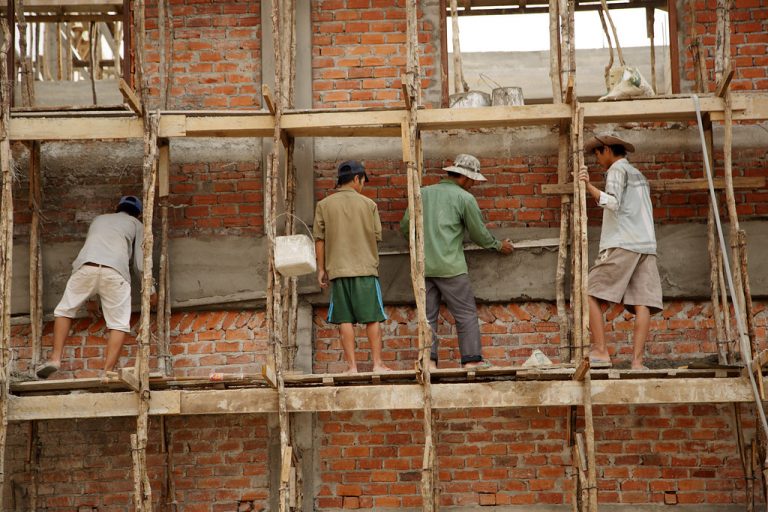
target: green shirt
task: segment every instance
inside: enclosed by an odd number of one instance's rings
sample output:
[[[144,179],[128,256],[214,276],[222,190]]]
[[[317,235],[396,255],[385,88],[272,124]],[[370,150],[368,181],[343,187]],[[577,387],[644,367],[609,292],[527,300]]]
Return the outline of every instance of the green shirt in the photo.
[[[377,245],[382,236],[382,229],[376,203],[372,200],[350,188],[342,188],[317,203],[313,229],[314,239],[325,240],[325,264],[329,280],[344,277],[378,276],[379,259]]]
[[[451,180],[445,179],[438,183],[422,189],[425,262],[425,277],[452,277],[467,273],[468,269],[463,249],[463,243],[465,228],[474,243],[484,248],[499,250],[503,244],[489,232],[484,223],[480,209],[474,196]],[[409,226],[409,213],[407,209],[405,215],[400,224],[401,231],[407,238]]]

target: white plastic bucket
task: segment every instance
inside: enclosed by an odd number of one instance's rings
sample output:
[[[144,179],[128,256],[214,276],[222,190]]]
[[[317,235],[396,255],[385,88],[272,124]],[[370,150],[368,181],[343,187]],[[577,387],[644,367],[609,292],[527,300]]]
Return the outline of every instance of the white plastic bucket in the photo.
[[[297,234],[298,235],[279,236],[275,237],[275,247],[274,251],[275,267],[280,274],[287,277],[299,276],[316,272],[316,263],[314,243],[307,235]]]

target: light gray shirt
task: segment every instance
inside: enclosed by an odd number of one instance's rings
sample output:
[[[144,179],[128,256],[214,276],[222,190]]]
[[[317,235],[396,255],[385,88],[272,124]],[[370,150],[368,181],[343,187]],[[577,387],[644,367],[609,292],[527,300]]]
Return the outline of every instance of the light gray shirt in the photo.
[[[607,172],[605,192],[600,195],[599,205],[603,208],[603,219],[599,251],[617,247],[641,254],[656,254],[656,244],[649,184],[644,176],[623,157],[611,165]]]
[[[99,215],[93,220],[89,228],[86,240],[78,256],[72,265],[73,271],[77,270],[84,264],[88,262],[109,266],[119,272],[130,283],[130,271],[129,266],[132,255],[135,268],[140,275],[143,271],[143,253],[142,249],[143,233],[143,225],[139,220],[124,212]]]

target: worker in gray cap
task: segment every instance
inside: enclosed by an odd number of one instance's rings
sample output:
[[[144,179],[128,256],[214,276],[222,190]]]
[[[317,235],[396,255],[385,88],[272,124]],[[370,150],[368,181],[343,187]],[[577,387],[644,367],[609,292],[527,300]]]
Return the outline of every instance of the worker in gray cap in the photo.
[[[487,181],[480,171],[480,162],[476,157],[466,154],[460,154],[455,158],[454,165],[444,168],[448,175],[438,183],[422,188],[425,263],[426,311],[433,333],[431,355],[432,367],[437,368],[438,355],[437,323],[441,298],[456,321],[461,362],[464,367],[490,366],[482,358],[481,340],[476,303],[469,276],[463,246],[465,230],[474,243],[485,249],[493,249],[505,255],[513,251],[512,243],[508,240],[501,241],[492,235],[486,227],[477,201],[469,191],[475,183]],[[408,237],[409,213],[407,209],[400,225],[403,234]]]
[[[83,304],[94,295],[99,295],[103,314],[109,333],[104,364],[103,380],[117,376],[113,371],[118,360],[126,335],[130,330],[131,302],[130,263],[132,256],[139,275],[143,272],[143,225],[141,221],[142,201],[134,196],[124,196],[119,201],[115,213],[99,215],[92,221],[84,244],[78,256],[72,265],[73,272],[68,281],[62,298],[54,312],[53,349],[50,359],[36,368],[36,375],[41,378],[47,378],[60,368],[64,345],[76,313]],[[151,304],[157,304],[153,286]]]
[[[656,261],[656,244],[649,184],[644,175],[627,161],[626,154],[635,150],[632,144],[611,133],[598,133],[585,143],[584,153],[593,153],[599,165],[607,171],[605,191],[601,191],[590,182],[588,170],[585,166],[580,170],[579,179],[585,183],[589,193],[603,210],[603,218],[598,258],[588,275],[589,314],[592,346],[590,353],[591,363],[595,366],[610,366],[611,362],[609,353],[606,347],[601,302],[621,303],[635,316],[633,335],[633,356],[631,365],[632,369],[646,369],[643,363],[645,342],[650,328],[650,316],[663,309],[661,284]]]

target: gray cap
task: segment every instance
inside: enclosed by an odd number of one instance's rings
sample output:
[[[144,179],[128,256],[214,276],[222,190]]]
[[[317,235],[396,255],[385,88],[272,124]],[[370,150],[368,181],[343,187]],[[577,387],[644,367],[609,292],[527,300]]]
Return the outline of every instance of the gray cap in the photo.
[[[444,170],[457,173],[465,176],[476,181],[487,181],[485,177],[480,172],[480,161],[475,157],[468,154],[458,154],[454,161],[454,165],[444,168]]]

